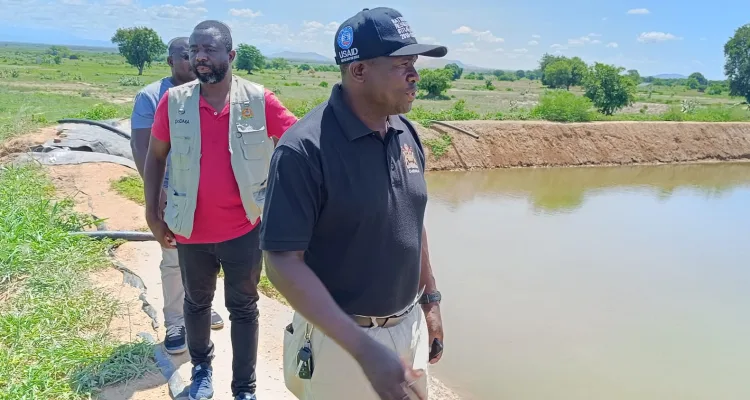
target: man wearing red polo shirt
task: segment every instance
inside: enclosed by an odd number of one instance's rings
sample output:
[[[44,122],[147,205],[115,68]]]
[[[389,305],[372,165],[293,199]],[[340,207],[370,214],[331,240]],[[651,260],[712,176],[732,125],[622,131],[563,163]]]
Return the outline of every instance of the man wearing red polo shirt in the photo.
[[[209,399],[213,396],[211,363],[215,346],[210,339],[210,311],[220,266],[224,269],[226,305],[230,313],[233,362],[232,394],[237,400],[255,400],[255,372],[258,338],[257,287],[261,271],[261,256],[258,227],[263,207],[270,157],[276,141],[297,120],[271,92],[256,84],[232,75],[230,65],[236,56],[228,27],[217,21],[204,21],[196,26],[189,40],[190,63],[199,80],[169,89],[157,106],[145,168],[146,217],[150,229],[164,248],[177,248],[185,291],[184,315],[188,346],[193,366],[190,400]],[[163,218],[159,210],[159,199],[168,153],[171,157],[166,207]]]

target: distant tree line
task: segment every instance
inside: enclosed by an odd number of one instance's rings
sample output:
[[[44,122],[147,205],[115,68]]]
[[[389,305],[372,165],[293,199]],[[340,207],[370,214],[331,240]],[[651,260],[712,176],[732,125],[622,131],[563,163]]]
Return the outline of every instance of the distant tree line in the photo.
[[[599,63],[589,66],[579,57],[568,57],[543,54],[537,70],[470,72],[464,76],[464,69],[455,63],[449,64],[438,70],[422,70],[421,88],[433,96],[439,96],[450,87],[450,82],[461,78],[488,81],[493,77],[500,81],[513,81],[521,79],[539,80],[548,88],[569,90],[573,86],[582,86],[586,94],[603,113],[609,113],[630,103],[636,86],[642,83],[667,87],[684,86],[689,89],[716,95],[726,92],[733,96],[742,96],[750,104],[750,23],[737,29],[724,47],[726,81],[709,81],[699,72],[695,72],[685,79],[663,79],[652,77],[642,77],[638,71]],[[119,28],[111,39],[127,62],[138,69],[139,75],[153,62],[163,59],[167,47],[153,29],[145,27]],[[338,67],[334,65],[313,65],[309,64],[291,65],[288,60],[281,58],[267,59],[254,45],[240,44],[237,50],[236,69],[251,72],[263,69],[286,70],[290,72],[296,68],[298,72],[323,71],[337,71]],[[65,58],[74,59],[79,57],[64,46],[51,46],[47,53],[57,65]]]

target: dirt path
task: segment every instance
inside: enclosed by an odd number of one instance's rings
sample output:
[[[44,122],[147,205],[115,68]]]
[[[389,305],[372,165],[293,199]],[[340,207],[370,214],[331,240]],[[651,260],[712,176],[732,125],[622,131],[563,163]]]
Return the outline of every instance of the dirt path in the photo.
[[[140,291],[123,283],[122,273],[114,269],[108,269],[94,276],[94,282],[122,301],[123,307],[111,324],[112,332],[123,341],[133,341],[139,333],[150,333],[160,344],[164,337],[162,310],[163,302],[159,268],[161,254],[158,244],[154,242],[125,243],[116,250],[115,259],[141,279],[146,289],[145,294],[139,300]],[[134,172],[128,168],[111,164],[84,164],[67,166],[45,167],[58,191],[58,196],[72,198],[75,202],[77,211],[106,219],[104,223],[109,230],[140,230],[146,226],[143,207],[109,190],[111,182]],[[294,400],[284,385],[282,364],[283,328],[291,321],[292,309],[262,295],[259,303],[260,313],[260,337],[257,373],[259,399]],[[187,353],[176,357],[167,356],[157,344],[157,361],[168,370],[173,369],[176,373],[170,375],[171,381],[161,374],[150,374],[138,380],[106,389],[98,397],[103,400],[166,400],[171,398],[170,393],[179,393],[189,382],[191,367]],[[212,339],[216,344],[216,357],[214,361],[214,385],[217,399],[231,398],[230,386],[231,374],[231,349],[229,313],[225,307],[223,281],[220,277],[213,306],[225,320],[225,328],[212,332]],[[431,379],[431,399],[449,400],[459,398],[436,380]],[[141,309],[143,299],[157,312],[159,327],[154,329],[151,324],[152,320]]]

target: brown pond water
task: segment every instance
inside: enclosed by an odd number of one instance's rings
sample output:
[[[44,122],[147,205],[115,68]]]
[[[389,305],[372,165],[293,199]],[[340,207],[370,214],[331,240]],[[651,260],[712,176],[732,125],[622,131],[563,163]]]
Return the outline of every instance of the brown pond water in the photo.
[[[430,196],[426,224],[429,234],[432,263],[443,298],[442,310],[446,332],[446,353],[441,363],[431,369],[432,373],[467,399],[558,400],[637,400],[750,399],[750,168],[750,164],[716,164],[548,169],[522,169],[473,172],[428,172]]]

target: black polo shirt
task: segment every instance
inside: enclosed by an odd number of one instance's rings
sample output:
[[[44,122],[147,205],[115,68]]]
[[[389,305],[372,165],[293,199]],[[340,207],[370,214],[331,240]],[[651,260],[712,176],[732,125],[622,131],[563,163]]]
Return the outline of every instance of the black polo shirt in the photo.
[[[280,140],[271,161],[261,232],[261,249],[268,251],[305,251],[304,260],[327,288],[339,306],[347,313],[368,316],[389,316],[413,302],[419,287],[422,230],[427,197],[427,190],[424,175],[425,159],[422,146],[415,129],[405,117],[397,115],[389,117],[390,128],[384,138],[364,125],[344,102],[341,87],[336,84],[328,101],[320,105],[286,131]]]

